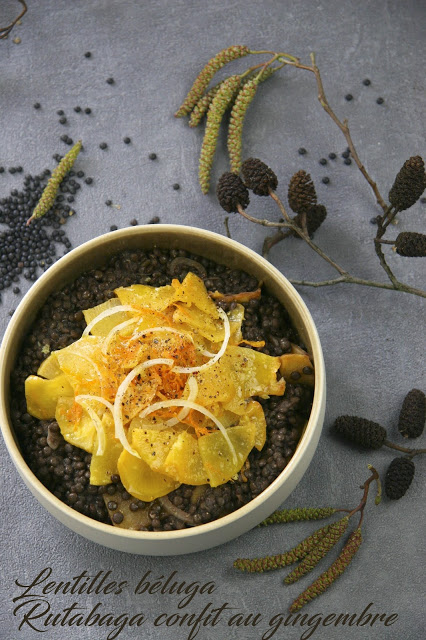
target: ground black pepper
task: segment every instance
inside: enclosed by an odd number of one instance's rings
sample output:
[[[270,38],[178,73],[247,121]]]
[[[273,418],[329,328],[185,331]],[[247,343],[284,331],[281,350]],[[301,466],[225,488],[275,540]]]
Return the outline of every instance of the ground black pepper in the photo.
[[[170,283],[173,277],[184,278],[189,268],[183,261],[178,272],[170,273],[170,266],[175,258],[188,258],[200,262],[205,272],[204,281],[208,289],[231,293],[254,290],[258,283],[252,276],[178,249],[166,250],[154,249],[150,251],[126,251],[112,257],[109,262],[80,276],[73,282],[51,296],[41,309],[21,348],[12,377],[12,420],[26,461],[36,475],[55,496],[81,513],[106,523],[111,522],[103,496],[111,496],[110,504],[125,500],[131,511],[147,509],[148,525],[141,525],[142,530],[175,530],[190,526],[165,510],[157,500],[148,505],[128,495],[117,476],[111,476],[111,484],[105,487],[91,486],[89,468],[91,455],[65,442],[59,432],[55,421],[38,421],[25,412],[24,382],[27,375],[35,372],[45,356],[41,346],[48,344],[51,350],[59,349],[72,343],[83,331],[85,324],[80,308],[84,299],[84,308],[97,305],[111,297],[114,288],[138,282],[158,287]],[[209,522],[237,509],[247,503],[264,490],[283,470],[293,455],[311,407],[312,390],[295,382],[288,383],[284,396],[258,400],[263,407],[267,423],[267,441],[262,451],[253,450],[249,457],[249,468],[234,481],[215,488],[208,487],[196,499],[193,486],[182,485],[168,496],[173,505],[190,515],[195,524]],[[263,291],[261,298],[245,303],[244,337],[248,340],[265,340],[265,347],[258,350],[271,355],[278,355],[291,351],[291,343],[301,344],[286,311],[277,300]],[[122,511],[113,510],[116,525],[124,520]]]

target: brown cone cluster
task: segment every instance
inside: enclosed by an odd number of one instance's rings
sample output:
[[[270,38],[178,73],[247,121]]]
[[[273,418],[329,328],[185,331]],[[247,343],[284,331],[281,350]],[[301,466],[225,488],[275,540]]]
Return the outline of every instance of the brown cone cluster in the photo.
[[[255,194],[261,196],[268,196],[271,191],[275,191],[278,185],[278,180],[276,174],[263,162],[259,159],[255,158],[249,158],[243,162],[241,169],[246,186]]]
[[[397,237],[395,243],[396,252],[400,255],[406,257],[426,257],[426,235],[414,232],[400,232]]]
[[[314,185],[311,176],[303,170],[300,170],[293,175],[290,181],[288,189],[288,201],[291,208],[295,213],[300,214],[307,213],[313,206],[317,204],[317,197]]]
[[[426,178],[424,162],[420,156],[413,156],[406,161],[397,175],[389,193],[389,201],[399,212],[407,209],[414,205],[421,196],[426,187]]]
[[[246,209],[249,203],[249,193],[247,188],[238,175],[231,172],[227,172],[222,175],[218,182],[216,191],[220,206],[228,213],[237,212],[238,210],[238,204],[242,209]]]
[[[388,468],[385,478],[385,492],[388,498],[393,499],[399,499],[404,496],[410,485],[413,479],[415,471],[415,467],[413,462],[411,459],[403,457],[398,457],[393,459]]]

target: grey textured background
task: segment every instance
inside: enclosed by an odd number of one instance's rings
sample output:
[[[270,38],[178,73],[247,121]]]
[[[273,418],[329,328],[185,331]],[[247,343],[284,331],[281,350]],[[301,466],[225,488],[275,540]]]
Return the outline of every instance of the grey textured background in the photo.
[[[24,172],[35,173],[54,164],[51,154],[65,151],[55,110],[62,108],[67,113],[71,138],[83,138],[85,149],[77,165],[94,178],[94,186],[82,189],[76,201],[77,214],[65,227],[75,246],[108,230],[110,225],[126,226],[134,216],[141,224],[158,214],[164,223],[180,222],[224,233],[223,217],[214,195],[201,196],[197,184],[197,156],[203,135],[172,116],[202,64],[224,46],[245,42],[253,49],[282,49],[308,60],[309,51],[315,50],[328,97],[340,117],[349,117],[355,145],[385,195],[401,165],[411,155],[424,153],[424,37],[426,10],[421,0],[342,1],[218,0],[214,3],[179,0],[150,2],[131,0],[29,0],[29,12],[7,41],[0,41],[0,165],[24,165]],[[383,474],[393,455],[389,450],[360,454],[331,439],[328,426],[339,413],[355,413],[383,423],[395,437],[400,403],[411,387],[424,388],[424,300],[400,293],[347,285],[317,289],[300,289],[318,327],[324,350],[328,381],[328,403],[324,432],[312,464],[285,506],[355,505],[370,462]],[[27,627],[19,632],[11,600],[20,593],[14,581],[31,581],[45,566],[52,566],[54,580],[64,580],[79,573],[111,570],[115,578],[134,585],[148,569],[152,577],[177,571],[179,580],[215,581],[214,606],[227,602],[238,610],[262,613],[263,622],[254,628],[228,629],[225,624],[200,629],[199,640],[261,639],[273,614],[286,611],[291,601],[311,580],[283,588],[281,573],[248,577],[232,572],[234,557],[283,552],[315,528],[309,523],[253,531],[221,547],[195,555],[161,558],[131,556],[102,548],[69,531],[40,508],[18,476],[3,446],[0,451],[2,552],[0,638],[32,640],[40,635]],[[245,128],[244,154],[260,157],[277,171],[283,198],[289,178],[299,167],[311,172],[329,215],[315,240],[357,276],[386,280],[374,254],[370,218],[379,212],[368,186],[355,166],[344,166],[341,159],[322,168],[317,161],[325,154],[345,151],[345,139],[317,104],[314,78],[308,73],[288,69],[266,84],[250,109]],[[399,615],[393,627],[318,627],[312,638],[393,639],[417,640],[424,636],[424,460],[418,459],[416,478],[404,500],[366,508],[364,543],[348,573],[328,592],[306,608],[306,614],[359,613],[371,602],[374,612]],[[277,245],[270,258],[288,277],[324,278],[333,275],[329,267],[296,240]],[[136,596],[127,591],[117,596],[103,597],[106,612],[144,612],[150,620],[163,611],[176,611],[177,596]],[[140,628],[126,628],[118,638],[188,638],[187,627],[156,628],[150,622]],[[233,216],[230,223],[233,238],[260,252],[265,230]],[[424,285],[424,263],[392,256],[390,260],[400,278],[416,286]],[[110,630],[55,627],[42,637],[104,639]],[[399,229],[424,231],[425,206],[419,203],[400,217]],[[8,290],[0,307],[0,324],[3,331],[19,298]],[[277,214],[271,202],[254,198],[249,211],[272,219]],[[0,175],[0,197],[22,185],[22,176]],[[12,16],[19,3],[0,0],[0,25]],[[305,627],[282,627],[273,637],[300,638]],[[222,139],[214,170],[215,179],[227,168]],[[188,610],[200,612],[210,600],[208,594],[196,596]],[[72,603],[72,597],[58,596],[53,601],[57,611]],[[94,109],[91,117],[74,114],[75,104]],[[122,206],[120,210],[105,207],[107,197]],[[80,602],[90,608],[98,600],[93,595]],[[303,145],[309,152],[303,159],[296,150]],[[104,153],[97,145],[105,140],[110,148]],[[159,155],[155,163],[147,159],[153,150]],[[361,82],[366,76],[373,81],[368,89]],[[121,142],[124,135],[132,137],[131,146]],[[115,77],[115,86],[105,84],[108,76]],[[376,105],[378,95],[385,97],[384,106]],[[355,99],[349,103],[343,97],[350,91]],[[330,185],[320,183],[324,175],[330,176]],[[32,108],[36,100],[43,105],[38,112]],[[180,192],[172,189],[173,182],[180,182]]]

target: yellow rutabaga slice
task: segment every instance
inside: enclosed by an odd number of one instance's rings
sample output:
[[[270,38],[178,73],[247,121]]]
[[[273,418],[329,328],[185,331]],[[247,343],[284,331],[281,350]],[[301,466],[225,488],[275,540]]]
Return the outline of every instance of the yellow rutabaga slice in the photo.
[[[113,418],[111,413],[107,410],[102,417],[102,425],[105,435],[105,447],[103,453],[99,455],[96,453],[97,449],[97,442],[94,443],[94,448],[95,454],[93,452],[90,467],[90,484],[98,486],[101,485],[108,485],[111,481],[111,475],[118,474],[118,459],[123,449],[123,447],[118,439],[115,438],[115,430]]]
[[[79,404],[74,401],[74,398],[63,397],[59,399],[57,404],[55,418],[60,428],[62,435],[67,442],[90,453],[94,452],[95,444],[97,449],[97,432],[95,424],[87,412]]]
[[[61,374],[49,380],[36,376],[31,375],[25,381],[25,392],[27,407],[27,412],[34,417],[43,420],[51,419],[55,418],[56,407],[59,398],[64,397],[72,397],[74,393],[73,389],[65,375]]]
[[[60,368],[68,377],[70,383],[76,394],[87,393],[94,395],[104,395],[103,390],[107,383],[107,375],[103,368],[101,349],[103,341],[101,337],[91,336],[85,336],[65,348],[55,352],[57,356]]]
[[[172,280],[172,285],[175,290],[175,294],[173,299],[173,303],[178,302],[183,302],[191,307],[193,305],[206,315],[213,319],[219,319],[218,309],[213,301],[210,297],[202,280],[192,272],[189,272],[181,283],[176,279]]]
[[[250,401],[247,406],[245,414],[241,419],[240,424],[245,423],[245,420],[250,420],[254,424],[256,429],[254,446],[260,451],[263,447],[266,441],[266,421],[263,409],[260,403],[256,401]]]
[[[235,308],[230,310],[228,314],[228,318],[230,323],[230,327],[231,333],[229,344],[237,346],[243,339],[242,332],[242,324],[244,320],[244,308],[241,304],[237,304]]]
[[[204,465],[200,452],[198,444],[198,439],[187,431],[181,431],[171,447],[163,466],[165,472],[179,482],[191,485],[203,485],[208,483],[209,477]]]
[[[181,325],[184,330],[193,332],[205,338],[211,342],[216,343],[223,342],[225,336],[224,325],[221,319],[216,320],[195,306],[189,307],[183,303],[176,303],[176,308],[173,314],[173,321],[177,326]]]
[[[236,455],[232,457],[229,447],[219,431],[203,436],[198,439],[198,445],[203,464],[209,480],[210,485],[213,487],[223,484],[230,480],[241,468],[254,445],[255,441],[256,427],[253,421],[243,418],[240,424],[234,427],[231,427],[226,430]]]
[[[207,407],[220,403],[224,404],[231,401],[235,394],[236,390],[232,376],[232,364],[229,359],[223,357],[210,367],[198,373],[196,377],[198,385],[197,402]]]
[[[52,379],[61,374],[62,374],[62,370],[60,368],[56,353],[53,352],[43,361],[37,371],[37,375],[43,378],[48,379]]]
[[[131,307],[127,308],[123,308],[123,306],[118,298],[112,298],[101,304],[83,311],[84,317],[87,324],[85,331],[86,335],[89,331],[92,335],[104,337],[117,325],[123,322],[131,317]],[[91,323],[98,317],[98,321],[91,326]],[[89,326],[90,331],[86,330]]]
[[[151,469],[165,473],[164,463],[172,447],[178,436],[178,431],[170,426],[160,430],[156,429],[136,428],[138,421],[142,422],[139,418],[135,418],[132,422],[131,431],[131,446],[149,466]]]
[[[122,483],[128,493],[140,500],[148,502],[165,495],[178,488],[180,483],[175,481],[169,476],[152,470],[146,462],[140,458],[134,456],[127,451],[123,450],[118,460],[118,472]]]
[[[280,366],[280,359],[253,350],[240,347],[228,346],[227,352],[222,358],[228,365],[232,372],[232,377],[236,390],[236,394],[230,402],[225,403],[225,408],[239,414],[243,414],[245,411],[247,399],[253,396],[258,396],[262,398],[266,398],[270,395],[283,395],[285,390],[285,379],[277,380],[276,374]]]
[[[130,305],[141,308],[147,308],[156,311],[162,312],[171,304],[175,294],[175,290],[171,285],[155,288],[147,285],[135,284],[128,287],[123,287],[117,288],[114,292],[117,296],[121,304],[126,305]]]

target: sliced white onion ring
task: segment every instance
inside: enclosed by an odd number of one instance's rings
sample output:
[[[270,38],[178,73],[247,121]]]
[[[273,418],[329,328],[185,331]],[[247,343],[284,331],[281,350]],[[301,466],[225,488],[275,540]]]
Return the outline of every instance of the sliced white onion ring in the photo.
[[[131,312],[138,313],[138,310],[133,307],[129,305],[119,305],[105,310],[95,317],[86,327],[83,332],[82,336],[85,336],[89,334],[94,326],[99,322],[105,318],[120,312]]]
[[[102,347],[102,352],[104,355],[108,355],[108,350],[111,342],[115,334],[121,330],[136,323],[140,320],[139,316],[127,320],[115,326],[111,330],[105,338]]]
[[[187,400],[181,400],[177,399],[175,400],[168,400],[155,403],[144,409],[139,415],[140,418],[144,418],[153,412],[163,408],[174,407],[183,407],[196,410],[211,419],[221,432],[232,453],[234,463],[238,462],[235,449],[224,426],[222,424],[211,412],[201,405]]]
[[[118,388],[115,399],[113,409],[113,415],[115,427],[115,435],[120,441],[124,448],[133,456],[140,458],[139,454],[130,446],[125,433],[122,416],[122,401],[133,379],[145,369],[152,366],[163,365],[173,366],[174,360],[170,358],[159,358],[143,362],[136,366],[125,378]]]
[[[93,396],[82,395],[75,398],[75,401],[83,407],[89,415],[93,422],[95,426],[97,432],[98,440],[98,445],[96,455],[101,455],[105,452],[106,444],[106,438],[104,429],[101,420],[93,408],[88,405],[86,401],[88,397],[92,400]]]

